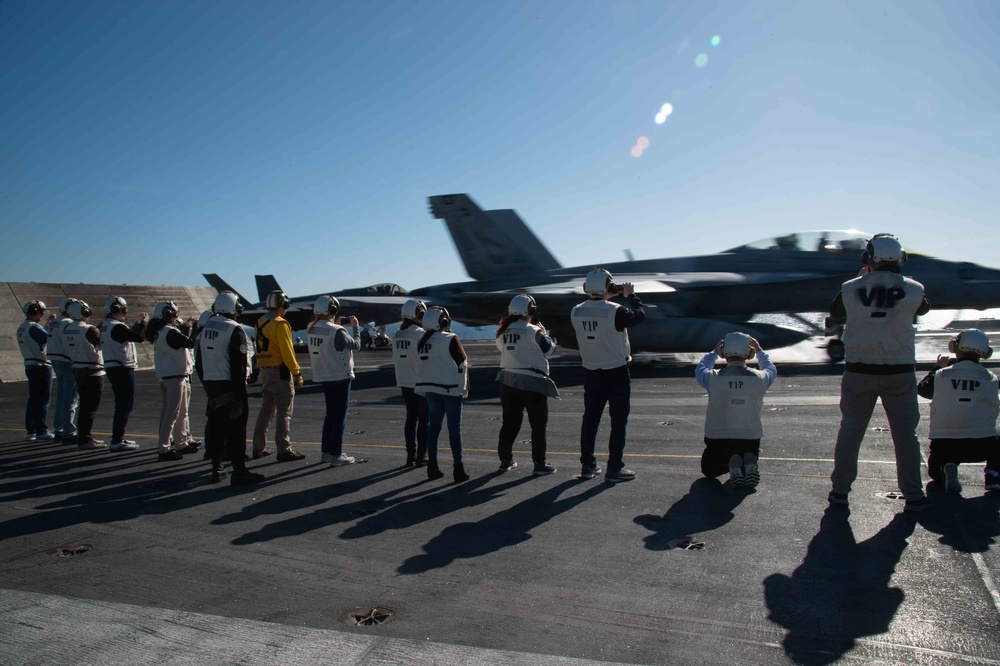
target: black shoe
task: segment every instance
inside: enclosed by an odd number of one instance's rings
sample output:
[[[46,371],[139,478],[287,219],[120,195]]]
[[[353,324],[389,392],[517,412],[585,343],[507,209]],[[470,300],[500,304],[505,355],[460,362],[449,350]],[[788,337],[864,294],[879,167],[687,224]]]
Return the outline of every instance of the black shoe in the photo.
[[[276,462],[290,462],[304,459],[306,456],[305,454],[290,449],[278,453],[276,457]]]
[[[170,450],[172,451],[162,452],[158,454],[158,461],[174,461],[183,459],[183,455],[178,451]]]
[[[405,467],[410,468],[414,467],[416,463],[416,456],[412,453],[408,453],[406,457]]]
[[[199,448],[189,444],[179,449],[174,450],[182,455],[187,455],[199,452]]]
[[[427,475],[429,480],[434,480],[442,478],[444,474],[440,469],[437,462],[433,461],[429,461],[427,464]]]
[[[415,467],[422,467],[428,465],[428,459],[426,453],[416,457],[415,462]]]
[[[455,483],[459,483],[467,481],[470,479],[470,476],[465,472],[463,463],[456,463],[454,466],[454,479]]]
[[[240,472],[234,472],[230,477],[230,485],[250,485],[263,482],[265,479],[264,475],[257,473],[250,472],[248,469]]]
[[[228,474],[225,470],[221,469],[214,469],[211,474],[211,483],[220,483],[222,479],[227,478]]]
[[[191,439],[193,440],[189,440],[186,444],[197,449],[202,447],[204,443],[202,442],[204,441],[199,440]]]

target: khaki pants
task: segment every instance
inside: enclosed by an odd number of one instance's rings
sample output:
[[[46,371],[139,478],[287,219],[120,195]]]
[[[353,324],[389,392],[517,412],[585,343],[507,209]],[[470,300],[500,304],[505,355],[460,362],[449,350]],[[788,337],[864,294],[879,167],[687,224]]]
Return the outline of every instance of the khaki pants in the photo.
[[[189,377],[177,377],[160,380],[162,399],[158,446],[159,452],[164,453],[169,451],[173,442],[173,449],[181,449],[185,447],[190,439],[189,420],[189,408],[191,387]]]
[[[279,453],[290,450],[290,421],[292,414],[295,393],[292,378],[282,379],[281,374],[282,366],[261,368],[262,394],[262,405],[255,424],[253,439],[253,452],[259,452],[266,448],[267,434],[271,421],[277,412],[275,440]]]

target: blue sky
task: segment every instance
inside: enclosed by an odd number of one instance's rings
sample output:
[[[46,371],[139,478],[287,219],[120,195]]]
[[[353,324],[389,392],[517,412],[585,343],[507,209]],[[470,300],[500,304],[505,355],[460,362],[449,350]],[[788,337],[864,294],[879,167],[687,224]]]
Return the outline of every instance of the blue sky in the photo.
[[[218,272],[244,293],[254,293],[253,273],[273,273],[291,295],[392,281],[411,288],[467,277],[442,223],[428,214],[426,196],[467,191],[485,208],[515,208],[564,266],[620,260],[626,248],[641,258],[707,253],[791,230],[843,228],[896,232],[907,246],[937,256],[998,266],[1000,187],[1000,3],[992,2],[477,2],[70,2],[0,1],[0,223],[5,232],[0,254],[3,280],[202,285],[202,272]],[[665,102],[674,110],[661,125],[653,120]],[[641,136],[649,143],[639,158],[630,153]]]

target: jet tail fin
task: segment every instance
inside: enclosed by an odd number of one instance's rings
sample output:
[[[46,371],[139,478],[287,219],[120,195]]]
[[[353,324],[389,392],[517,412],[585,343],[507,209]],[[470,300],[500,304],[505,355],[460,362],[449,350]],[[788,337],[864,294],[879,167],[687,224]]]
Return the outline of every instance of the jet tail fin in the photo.
[[[560,264],[523,221],[512,209],[484,211],[466,194],[429,196],[430,212],[437,218],[445,221],[454,244],[470,277],[476,280],[508,280],[515,276],[542,273],[560,268]]]
[[[283,291],[275,277],[272,275],[255,275],[256,284],[259,300],[262,302],[266,301],[267,296],[273,291]]]
[[[219,292],[228,291],[234,293],[238,298],[244,308],[250,307],[253,303],[249,301],[237,291],[227,282],[217,274],[211,273],[213,274],[203,274],[203,277],[207,280],[209,284]]]

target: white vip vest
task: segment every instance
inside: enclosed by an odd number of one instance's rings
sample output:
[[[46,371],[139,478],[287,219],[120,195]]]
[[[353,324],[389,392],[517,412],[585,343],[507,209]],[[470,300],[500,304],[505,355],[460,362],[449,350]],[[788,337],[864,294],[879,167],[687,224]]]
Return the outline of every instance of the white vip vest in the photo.
[[[842,297],[847,313],[847,321],[843,336],[847,362],[884,365],[915,364],[914,342],[915,338],[914,317],[922,302],[924,294],[923,286],[919,283],[895,273],[884,271],[875,271],[844,283],[842,287]]]
[[[167,339],[168,332],[172,330],[183,335],[175,325],[166,325],[158,333],[154,342],[154,367],[157,376],[160,380],[189,376],[193,368],[193,360],[191,352],[188,348],[175,349],[168,344]]]
[[[606,301],[593,299],[575,306],[571,312],[571,320],[577,339],[583,367],[589,370],[618,368],[629,363],[631,359],[628,335],[626,330],[618,332],[615,328],[615,315],[620,305]]]
[[[103,358],[102,351],[96,347],[87,339],[86,335],[91,326],[79,320],[73,320],[63,328],[63,339],[67,353],[71,360],[73,369],[94,369],[103,371]]]
[[[203,380],[208,381],[237,381],[241,379],[231,377],[230,370],[229,343],[233,336],[238,336],[240,343],[240,351],[246,355],[246,362],[247,372],[250,372],[252,355],[246,331],[241,325],[234,321],[220,315],[215,315],[209,319],[201,333],[198,344],[201,357]],[[244,377],[243,382],[248,378]]]
[[[408,328],[398,330],[393,338],[393,357],[397,387],[413,388],[416,382],[417,354],[417,344],[426,331],[419,326],[412,325]]]
[[[930,439],[944,438],[949,439],[981,438],[996,436],[996,420],[1000,414],[1000,398],[998,394],[998,379],[996,375],[977,363],[966,361],[938,370],[935,375],[929,432]]]
[[[55,361],[70,362],[71,360],[67,352],[63,338],[63,330],[67,324],[73,322],[70,318],[63,316],[58,316],[48,327],[48,341],[46,349],[47,355],[50,360]]]
[[[430,337],[425,344],[417,349],[418,355],[415,391],[419,393],[434,393],[446,395],[466,397],[468,393],[468,363],[456,364],[449,351],[451,340],[456,337],[455,334],[436,331]]]
[[[30,335],[30,329],[37,327],[47,338],[48,334],[44,327],[36,321],[25,319],[19,326],[16,332],[16,339],[26,367],[50,365],[47,359],[45,347],[40,346]]]
[[[740,365],[735,365],[712,371],[709,381],[709,399],[705,424],[705,437],[716,439],[760,439],[763,434],[761,416],[764,395],[768,387],[765,372]]]
[[[116,342],[111,336],[112,329],[116,326],[128,326],[124,323],[109,317],[103,323],[101,329],[101,345],[106,367],[124,367],[134,369],[138,367],[135,344],[129,340],[123,343]]]
[[[496,345],[501,353],[500,368],[513,373],[538,376],[548,376],[549,370],[548,360],[535,340],[540,328],[523,320],[517,320],[509,325],[507,329],[496,338]]]
[[[337,381],[354,378],[354,363],[352,350],[346,347],[342,350],[337,350],[334,341],[339,330],[347,331],[344,327],[325,320],[319,320],[313,324],[308,334],[308,345],[312,369],[312,381],[317,382]]]

